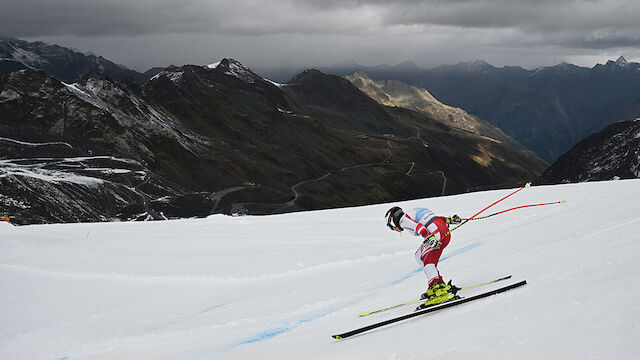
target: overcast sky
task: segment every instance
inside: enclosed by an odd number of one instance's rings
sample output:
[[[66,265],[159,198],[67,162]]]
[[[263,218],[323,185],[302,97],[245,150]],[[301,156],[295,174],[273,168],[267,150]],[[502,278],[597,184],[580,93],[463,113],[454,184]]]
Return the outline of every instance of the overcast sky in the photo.
[[[272,68],[296,68],[327,65],[352,60],[364,65],[396,64],[410,59],[423,68],[481,59],[497,66],[517,65],[529,68],[567,62],[589,67],[623,55],[629,60],[640,61],[640,0],[403,0],[399,1],[377,0],[231,0],[227,1],[209,0],[0,0],[0,35],[29,40],[40,40],[94,53],[142,72],[153,66],[213,63],[224,57],[234,58],[259,71]]]

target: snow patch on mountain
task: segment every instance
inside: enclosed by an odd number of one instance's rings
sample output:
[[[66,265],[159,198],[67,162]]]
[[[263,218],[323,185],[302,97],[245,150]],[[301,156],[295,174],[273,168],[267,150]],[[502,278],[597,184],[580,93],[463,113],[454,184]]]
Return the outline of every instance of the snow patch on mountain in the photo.
[[[268,79],[263,79],[266,81],[278,87],[282,87],[286,85],[287,84],[284,84],[278,83]]]
[[[35,53],[31,51],[25,49],[21,47],[17,47],[9,41],[6,42],[13,50],[13,52],[10,59],[20,62],[29,67],[38,67],[49,63],[46,59]]]
[[[153,76],[150,80],[157,80],[159,77],[164,76],[168,78],[170,80],[175,83],[179,82],[184,74],[184,72],[182,71],[176,71],[164,70]]]
[[[15,199],[11,197],[4,195],[0,193],[0,204],[5,208],[9,208],[14,207],[22,209],[29,209],[31,206],[27,204],[23,201],[20,199]]]
[[[75,93],[80,93],[86,96],[90,96],[86,92],[81,89],[80,88],[77,83],[69,84],[62,82],[68,89]]]
[[[38,146],[59,145],[65,146],[69,148],[73,148],[73,146],[65,142],[42,142],[38,143],[30,142],[26,142],[8,138],[2,137],[0,137],[0,141],[10,142],[13,143],[21,145],[31,146],[35,147]]]
[[[25,165],[16,163],[15,160],[0,160],[0,178],[11,177],[28,177],[37,179],[48,182],[55,183],[64,182],[90,186],[99,184],[104,182],[103,180],[92,177],[78,175],[78,174],[56,170],[47,169],[42,167],[30,165]]]
[[[138,175],[144,177],[145,173],[146,172],[140,171],[136,171],[128,169],[110,168],[88,168],[84,170],[87,171],[94,171],[99,172],[106,175],[111,174],[123,174],[134,173],[134,172]]]
[[[0,92],[0,103],[11,101],[15,100],[20,99],[21,95],[12,89],[7,89]]]
[[[84,101],[92,105],[108,112],[111,112],[110,108],[106,102],[102,100],[100,95],[104,94],[102,90],[105,87],[95,84],[99,80],[91,78],[87,80],[86,84],[73,83],[75,84],[69,84],[63,83],[66,87],[66,88]]]

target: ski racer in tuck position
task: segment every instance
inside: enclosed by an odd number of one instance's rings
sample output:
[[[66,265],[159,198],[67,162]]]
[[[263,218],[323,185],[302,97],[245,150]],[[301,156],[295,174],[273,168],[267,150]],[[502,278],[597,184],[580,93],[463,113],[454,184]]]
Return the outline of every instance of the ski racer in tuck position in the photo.
[[[456,295],[458,288],[450,283],[445,284],[437,268],[438,261],[444,249],[449,244],[451,237],[448,225],[461,223],[461,218],[455,214],[449,218],[436,215],[433,211],[426,208],[414,208],[404,212],[402,208],[395,206],[386,212],[387,226],[394,231],[401,232],[405,230],[410,231],[416,236],[421,236],[424,240],[415,253],[415,257],[426,275],[428,282],[428,290],[420,297],[426,301],[418,309],[438,304],[453,299]]]

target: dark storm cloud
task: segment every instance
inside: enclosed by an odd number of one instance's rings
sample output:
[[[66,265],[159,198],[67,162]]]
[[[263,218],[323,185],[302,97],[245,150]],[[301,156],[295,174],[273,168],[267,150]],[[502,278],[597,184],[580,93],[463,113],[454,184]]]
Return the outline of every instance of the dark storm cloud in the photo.
[[[486,28],[501,28],[508,27],[528,29],[534,29],[539,31],[578,30],[592,30],[610,27],[638,28],[638,15],[640,15],[640,2],[623,0],[594,1],[590,0],[553,1],[469,0],[465,1],[444,2],[438,1],[424,1],[409,8],[404,6],[393,5],[394,11],[389,11],[385,20],[393,24],[435,24],[471,28],[475,27]]]
[[[411,26],[436,26],[467,28],[511,28],[525,33],[530,32],[552,36],[559,34],[571,38],[581,34],[588,45],[588,37],[612,28],[630,30],[621,37],[627,37],[631,44],[640,32],[640,1],[616,0],[601,1],[591,0],[404,0],[397,1],[377,0],[309,0],[305,1],[285,0],[246,0],[224,1],[186,0],[179,1],[129,0],[1,0],[0,34],[27,37],[61,35],[84,36],[134,36],[155,34],[204,33],[260,35],[290,33],[321,34],[331,33],[349,35],[376,34]]]
[[[591,49],[601,49],[624,48],[640,48],[640,37],[637,35],[630,35],[622,34],[618,35],[614,34],[609,34],[605,36],[586,38],[572,38],[561,42],[560,45],[569,47]]]
[[[66,0],[49,1],[37,0],[6,0],[1,3],[0,24],[2,32],[12,31],[19,34],[36,35],[40,33],[66,33],[71,35],[90,36],[117,32],[130,35],[164,32],[207,32],[226,27],[240,29],[244,27],[246,32],[309,32],[318,31],[318,24],[327,23],[328,17],[337,16],[341,19],[348,14],[357,26],[340,26],[332,31],[342,31],[366,26],[360,20],[371,14],[385,24],[399,25],[414,24],[434,24],[464,27],[511,27],[523,25],[538,28],[545,28],[619,26],[636,25],[640,2],[615,0],[607,1],[562,1],[460,0],[394,1],[372,0],[330,1],[311,0],[307,1],[277,0],[255,1],[251,0],[221,1],[187,0],[180,1]]]
[[[601,1],[597,0],[398,0],[390,2],[385,0],[354,0],[345,2],[339,1],[311,0],[301,5],[322,9],[332,8],[337,9],[372,9],[379,15],[377,27],[382,29],[407,28],[421,29],[426,32],[438,32],[446,37],[458,33],[464,41],[474,37],[478,46],[492,46],[516,50],[525,46],[595,49],[640,48],[640,1],[616,0]],[[463,29],[464,35],[458,32]]]
[[[263,35],[268,34],[295,33],[357,33],[368,26],[369,16],[377,14],[359,12],[353,13],[343,6],[309,11],[304,4],[300,4],[286,0],[238,0],[234,1],[180,0],[161,1],[151,0],[58,0],[54,1],[42,0],[0,0],[0,35],[20,37],[28,37],[66,35],[82,37],[105,36],[138,36],[158,34],[175,34],[194,33]]]
[[[199,58],[236,55],[256,62],[278,64],[296,59],[300,62],[320,64],[352,59],[367,63],[396,62],[413,59],[423,65],[428,61],[446,62],[472,60],[480,58],[518,65],[542,64],[588,56],[590,62],[598,50],[603,57],[624,48],[628,57],[640,57],[640,0],[292,0],[0,0],[0,36],[46,40],[103,54],[121,62],[141,67],[151,65],[146,54],[139,59],[132,57],[141,47],[155,54],[153,65],[170,62],[178,64],[196,60],[183,58],[189,54],[200,54]]]
[[[56,35],[91,36],[125,35],[132,36],[159,33],[174,33],[211,31],[216,25],[216,12],[209,13],[212,8],[200,2],[190,1],[159,2],[150,0],[136,1],[110,0],[101,1],[91,0],[58,0],[54,1],[42,0],[2,0],[0,4],[0,34],[11,35],[19,37],[47,36]]]

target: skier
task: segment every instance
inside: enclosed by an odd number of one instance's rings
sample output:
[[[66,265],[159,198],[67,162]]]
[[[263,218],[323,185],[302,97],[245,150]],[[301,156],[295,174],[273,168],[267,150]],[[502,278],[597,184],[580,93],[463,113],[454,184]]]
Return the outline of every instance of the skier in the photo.
[[[461,223],[460,216],[454,215],[449,218],[439,216],[427,208],[415,208],[405,212],[400,207],[394,206],[386,212],[387,225],[390,229],[399,232],[406,230],[411,231],[416,236],[422,236],[424,240],[415,253],[415,257],[428,278],[428,290],[420,297],[426,301],[418,309],[437,304],[454,298],[458,288],[449,283],[445,284],[437,268],[437,264],[443,250],[449,243],[451,238],[448,225]]]

